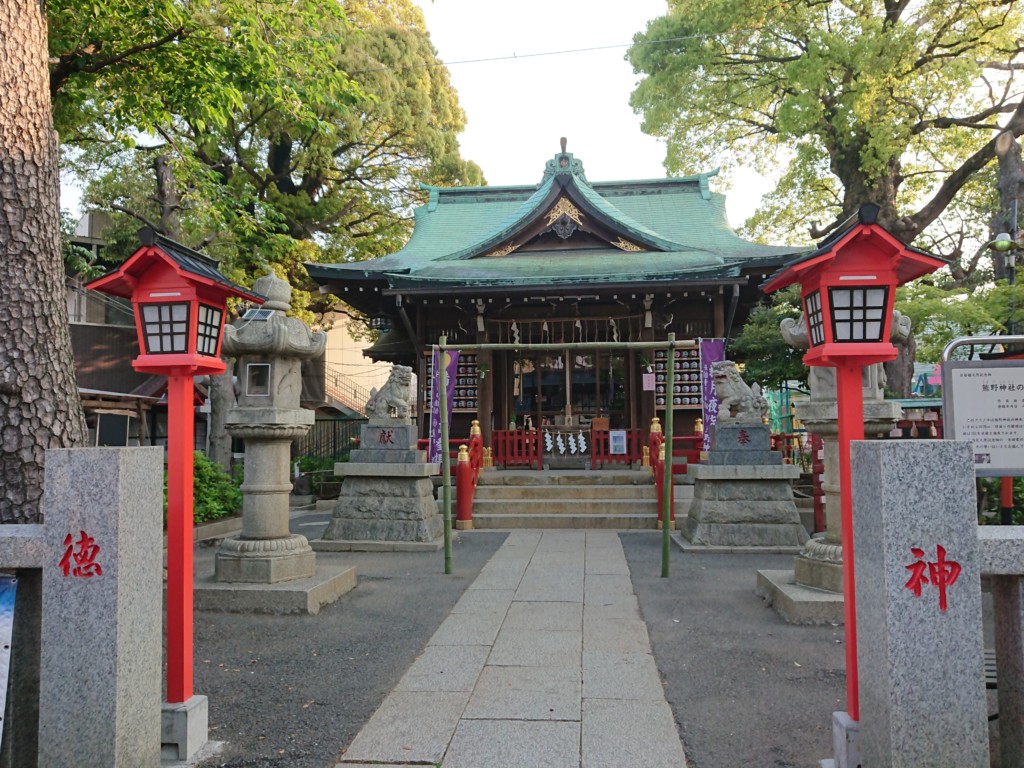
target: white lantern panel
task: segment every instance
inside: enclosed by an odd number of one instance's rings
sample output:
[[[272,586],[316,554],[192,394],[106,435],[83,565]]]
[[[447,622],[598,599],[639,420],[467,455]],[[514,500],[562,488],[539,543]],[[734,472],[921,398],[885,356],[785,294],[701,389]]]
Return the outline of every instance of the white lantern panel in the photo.
[[[881,341],[884,330],[884,314],[886,307],[888,288],[884,286],[865,286],[844,288],[834,287],[829,289],[833,337],[836,342],[874,342]]]
[[[208,356],[216,356],[219,338],[222,328],[223,310],[202,304],[199,307],[197,334],[197,353]]]
[[[141,306],[145,347],[148,354],[187,353],[189,303],[176,303],[174,304],[145,304]]]

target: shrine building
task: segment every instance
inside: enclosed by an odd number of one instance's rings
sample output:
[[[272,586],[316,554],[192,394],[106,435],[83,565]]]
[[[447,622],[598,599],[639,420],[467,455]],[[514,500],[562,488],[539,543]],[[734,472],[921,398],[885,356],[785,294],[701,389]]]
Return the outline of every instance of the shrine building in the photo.
[[[546,162],[539,183],[496,187],[426,187],[428,202],[416,209],[413,233],[401,251],[373,260],[339,264],[308,264],[306,269],[322,290],[372,318],[371,325],[381,331],[377,342],[363,353],[372,359],[408,365],[418,375],[420,436],[428,430],[431,347],[444,335],[450,348],[465,344],[524,344],[523,350],[465,352],[457,363],[451,437],[467,437],[472,420],[479,420],[487,447],[496,431],[543,429],[551,433],[583,434],[592,429],[647,430],[653,417],[673,406],[676,435],[692,434],[702,408],[698,339],[732,339],[760,297],[759,283],[803,248],[760,245],[738,237],[727,224],[724,195],[710,191],[709,180],[716,172],[673,178],[603,182],[588,181],[581,161],[566,151],[564,138],[560,152]],[[632,349],[532,351],[524,345],[665,340],[672,331],[678,343],[675,392],[664,391],[665,352]],[[654,390],[644,389],[643,373],[655,373]]]

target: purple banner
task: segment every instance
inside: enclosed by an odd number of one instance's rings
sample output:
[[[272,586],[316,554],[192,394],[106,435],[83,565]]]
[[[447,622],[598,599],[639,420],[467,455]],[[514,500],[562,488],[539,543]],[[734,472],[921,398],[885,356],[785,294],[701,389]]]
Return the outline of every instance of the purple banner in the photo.
[[[443,448],[442,443],[440,413],[439,359],[439,349],[435,347],[433,351],[430,414],[430,423],[428,463],[441,463]],[[446,350],[445,354],[446,362],[446,400],[449,427],[451,423],[452,408],[455,380],[458,368],[459,350]]]
[[[719,402],[716,396],[712,371],[712,363],[725,360],[725,339],[699,339],[702,390],[703,394],[703,451],[709,451],[712,431],[717,421]]]

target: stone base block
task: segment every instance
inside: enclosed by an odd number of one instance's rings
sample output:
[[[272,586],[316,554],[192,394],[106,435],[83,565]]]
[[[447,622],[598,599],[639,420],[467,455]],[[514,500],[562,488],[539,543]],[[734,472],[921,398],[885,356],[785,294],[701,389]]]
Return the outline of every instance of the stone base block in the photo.
[[[844,620],[844,606],[842,594],[803,586],[795,582],[793,572],[784,570],[758,570],[755,592],[786,621],[793,624],[842,624]]]
[[[427,452],[414,449],[384,449],[362,448],[351,450],[349,456],[349,463],[360,463],[417,464],[426,463]]]
[[[316,569],[315,555],[304,536],[294,535],[278,539],[243,539],[239,537],[229,537],[224,540],[216,556],[215,577],[219,582],[269,584],[313,577]]]
[[[208,741],[208,701],[206,696],[194,695],[183,703],[163,703],[161,711],[161,760],[190,761]]]
[[[848,712],[833,712],[832,719],[832,730],[835,768],[860,768],[863,764],[860,746],[860,723],[851,719]]]
[[[298,553],[276,556],[252,556],[221,553],[217,554],[215,564],[215,579],[227,583],[242,583],[271,584],[313,577],[316,570],[315,553],[311,550],[305,553]]]
[[[440,551],[444,546],[443,538],[439,538],[429,542],[393,541],[341,540],[314,540],[310,542],[315,552],[421,552],[425,551],[432,552]],[[453,531],[453,542],[459,541],[457,533]]]
[[[355,541],[389,541],[432,542],[443,535],[443,524],[433,493],[433,483],[429,477],[408,477],[397,473],[391,476],[378,465],[374,465],[375,476],[349,476],[344,483],[330,522],[322,536],[322,540]]]
[[[726,547],[801,547],[808,537],[806,531],[800,523],[706,523],[695,517],[692,506],[690,513],[683,524],[681,531],[684,537],[695,545]]]
[[[474,525],[472,520],[455,520],[455,526],[456,530],[474,530]]]
[[[842,591],[842,564],[799,556],[794,561],[794,578],[796,583],[803,586],[838,593],[841,597]]]
[[[801,547],[789,546],[721,546],[694,544],[678,534],[673,534],[670,539],[680,550],[686,552],[719,553],[744,554],[785,554],[796,555],[801,551]]]
[[[265,613],[296,613],[317,614],[323,606],[332,603],[357,585],[356,567],[320,564],[311,577],[274,584],[228,583],[218,581],[212,576],[195,580],[194,601],[196,610],[210,610],[230,612]]]

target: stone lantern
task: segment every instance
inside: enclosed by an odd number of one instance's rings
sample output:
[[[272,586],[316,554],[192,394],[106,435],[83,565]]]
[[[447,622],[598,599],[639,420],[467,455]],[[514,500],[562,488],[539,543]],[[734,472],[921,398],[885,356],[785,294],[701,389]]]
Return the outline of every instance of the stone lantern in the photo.
[[[289,533],[290,453],[292,441],[306,434],[314,423],[315,413],[300,406],[302,360],[322,355],[326,344],[326,333],[314,333],[300,320],[285,316],[291,301],[291,286],[271,273],[256,280],[255,290],[268,297],[261,309],[250,310],[232,327],[225,328],[224,352],[237,359],[236,406],[229,411],[224,425],[228,432],[245,443],[242,533],[223,540],[216,557],[215,580],[222,582],[275,583],[314,576],[316,557],[305,536]]]

